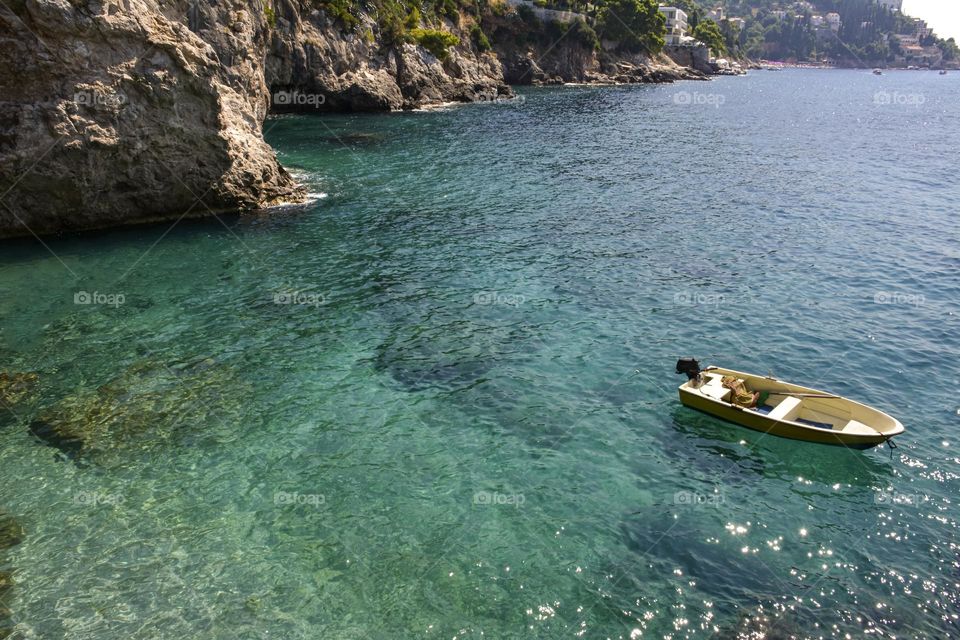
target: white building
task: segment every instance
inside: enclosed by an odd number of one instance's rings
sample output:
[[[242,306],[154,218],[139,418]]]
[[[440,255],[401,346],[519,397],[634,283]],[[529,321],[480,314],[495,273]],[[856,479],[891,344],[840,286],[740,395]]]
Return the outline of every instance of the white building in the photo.
[[[742,30],[745,25],[745,20],[742,18],[737,17],[733,18],[729,18],[728,21],[729,24],[736,27],[737,29]]]
[[[878,4],[887,8],[898,11],[902,11],[903,0],[877,0]]]
[[[669,45],[678,45],[683,43],[688,28],[687,15],[684,11],[676,7],[660,6],[658,11],[666,16],[666,31],[665,42]]]
[[[712,10],[708,13],[708,17],[712,20],[718,23],[724,19],[724,9],[718,6]]]

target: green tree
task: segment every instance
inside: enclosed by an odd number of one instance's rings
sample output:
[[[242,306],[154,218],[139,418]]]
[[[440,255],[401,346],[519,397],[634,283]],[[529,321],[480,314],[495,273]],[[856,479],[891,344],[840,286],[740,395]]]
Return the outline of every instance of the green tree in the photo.
[[[619,42],[621,48],[634,51],[643,49],[650,53],[656,53],[663,49],[666,17],[659,12],[656,0],[608,0],[599,12],[598,19],[599,33],[602,38]]]
[[[706,44],[714,55],[717,56],[724,54],[726,50],[724,38],[717,23],[708,19],[703,19],[694,28],[691,35],[696,39]]]
[[[952,37],[946,40],[942,40],[938,41],[938,45],[943,52],[943,57],[944,61],[953,61],[960,58],[960,48],[957,44],[955,39]]]
[[[724,42],[727,50],[739,56],[740,51],[740,27],[728,20],[723,20],[720,24],[720,28],[724,38]]]

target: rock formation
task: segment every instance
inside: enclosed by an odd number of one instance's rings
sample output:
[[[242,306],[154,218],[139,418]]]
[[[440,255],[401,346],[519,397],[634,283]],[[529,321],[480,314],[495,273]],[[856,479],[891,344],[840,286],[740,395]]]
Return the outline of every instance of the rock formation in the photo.
[[[560,43],[554,31],[571,27],[558,23],[536,23],[540,36],[527,34],[530,20],[514,11],[482,17],[483,28],[521,36],[479,46],[477,17],[461,13],[456,19],[440,18],[442,30],[460,39],[441,59],[408,38],[391,37],[370,16],[353,16],[350,28],[306,0],[203,2],[199,0],[11,0],[0,4],[0,237],[26,236],[187,217],[261,207],[302,198],[303,194],[263,139],[262,124],[268,111],[386,111],[442,102],[488,100],[511,93],[507,83],[614,82],[655,82],[699,76],[666,59],[623,59],[584,40],[596,35],[578,19],[574,35]]]
[[[21,0],[0,5],[0,172],[0,236],[26,235],[208,214],[218,211],[257,207],[296,197],[298,190],[261,136],[261,125],[268,108],[267,88],[263,78],[263,51],[269,35],[263,14],[244,10],[239,2],[193,4],[135,0],[71,2],[64,0]],[[212,44],[201,37],[198,25],[217,24],[221,35]]]
[[[477,52],[469,43],[469,37],[459,25],[445,20],[444,29],[460,35],[461,45],[451,49],[448,58],[442,62],[422,47],[408,43],[386,46],[372,34],[378,27],[367,19],[359,29],[371,35],[367,39],[353,31],[345,31],[318,9],[303,13],[295,2],[278,3],[276,21],[266,62],[266,80],[273,90],[274,110],[311,112],[334,111],[380,111],[406,109],[443,102],[469,102],[511,92],[504,81],[501,64],[494,54]]]

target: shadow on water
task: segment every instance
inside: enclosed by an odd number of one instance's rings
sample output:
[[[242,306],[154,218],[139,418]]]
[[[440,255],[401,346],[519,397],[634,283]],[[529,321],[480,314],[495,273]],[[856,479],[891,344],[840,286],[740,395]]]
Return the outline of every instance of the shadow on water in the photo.
[[[893,476],[893,467],[883,450],[861,451],[833,446],[802,442],[770,435],[735,425],[692,409],[680,406],[671,411],[672,432],[665,436],[664,449],[670,456],[707,473],[727,472],[729,479],[751,474],[792,482],[799,477],[825,485],[842,484],[867,488],[887,483]],[[734,470],[728,470],[730,461],[736,466]]]

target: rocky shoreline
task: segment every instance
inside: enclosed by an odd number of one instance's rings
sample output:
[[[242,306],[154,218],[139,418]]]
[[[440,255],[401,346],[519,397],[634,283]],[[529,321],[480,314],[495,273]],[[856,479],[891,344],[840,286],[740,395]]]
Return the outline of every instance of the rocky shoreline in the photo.
[[[622,56],[569,38],[546,46],[537,42],[481,47],[472,38],[473,18],[444,19],[444,28],[460,39],[441,60],[421,45],[404,43],[387,46],[372,19],[365,17],[350,31],[310,3],[291,0],[276,2],[268,15],[260,3],[236,0],[220,3],[144,0],[68,3],[61,0],[28,0],[0,6],[0,25],[14,36],[0,40],[0,167],[0,238],[49,234],[249,210],[302,200],[305,195],[262,138],[262,123],[268,112],[390,111],[453,102],[472,102],[512,95],[510,84],[559,84],[568,82],[602,84],[663,82],[706,78],[704,72],[682,66],[665,56]],[[514,15],[492,17],[487,29],[515,30],[524,28]]]

